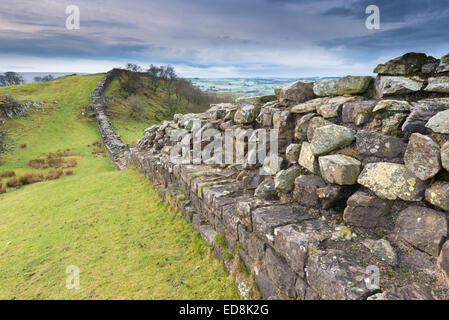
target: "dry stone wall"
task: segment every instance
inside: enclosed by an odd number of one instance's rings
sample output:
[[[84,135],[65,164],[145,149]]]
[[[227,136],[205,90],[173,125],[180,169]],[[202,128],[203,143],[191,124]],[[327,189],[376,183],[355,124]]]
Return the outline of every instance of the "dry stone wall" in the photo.
[[[276,95],[238,99],[235,104],[218,104],[202,114],[176,115],[173,120],[148,128],[136,146],[125,153],[128,163],[136,165],[145,176],[162,186],[161,195],[176,204],[193,226],[212,247],[217,257],[235,277],[242,298],[254,297],[258,291],[267,299],[447,299],[449,295],[449,247],[448,234],[449,188],[449,55],[437,60],[424,54],[410,53],[375,68],[376,78],[347,76],[340,79],[312,82],[300,81],[275,89]],[[177,130],[182,129],[189,133],[195,132],[194,121],[199,121],[202,127],[221,131],[232,129],[237,135],[242,129],[254,131],[249,140],[260,138],[259,134],[276,128],[280,132],[278,153],[268,157],[260,165],[247,163],[230,165],[179,163],[170,161],[170,154],[175,145],[170,136]],[[202,147],[210,141],[201,141]]]
[[[119,170],[123,170],[127,168],[127,161],[125,157],[126,152],[129,150],[129,145],[123,142],[118,134],[115,133],[106,111],[106,104],[102,95],[105,90],[116,74],[118,70],[114,69],[107,73],[103,79],[99,82],[97,86],[91,94],[91,108],[95,111],[98,127],[104,144],[112,161]]]

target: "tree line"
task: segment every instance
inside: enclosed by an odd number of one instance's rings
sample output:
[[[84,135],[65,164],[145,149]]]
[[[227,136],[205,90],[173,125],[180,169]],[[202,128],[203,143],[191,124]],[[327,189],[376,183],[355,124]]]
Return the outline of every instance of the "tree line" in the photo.
[[[24,79],[23,78],[19,73],[10,71],[8,72],[3,73],[5,74],[0,74],[0,87],[16,85],[19,85],[24,83]],[[54,78],[51,74],[44,76],[43,77],[39,76],[34,77],[34,82],[45,82],[50,81],[55,79]]]

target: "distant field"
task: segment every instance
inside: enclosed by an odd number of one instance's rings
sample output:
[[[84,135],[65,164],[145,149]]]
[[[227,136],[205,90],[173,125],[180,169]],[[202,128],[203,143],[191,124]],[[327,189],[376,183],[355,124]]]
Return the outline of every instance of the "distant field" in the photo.
[[[0,94],[7,93],[18,98],[44,101],[48,104],[40,110],[31,110],[27,116],[6,121],[11,151],[8,155],[0,155],[0,160],[4,161],[0,171],[14,170],[19,177],[26,173],[46,175],[50,169],[32,169],[28,162],[49,153],[70,149],[70,158],[78,162],[72,173],[56,180],[40,182],[18,188],[8,188],[7,194],[0,194],[0,299],[238,299],[232,279],[188,221],[163,201],[155,187],[133,168],[118,173],[105,153],[93,154],[94,142],[100,140],[95,120],[81,116],[82,109],[89,104],[89,95],[104,74],[63,77],[51,82],[0,88]],[[146,124],[129,121],[123,116],[117,126],[120,132],[126,132],[126,141],[134,140]],[[66,268],[72,265],[80,269],[80,290],[66,289]],[[0,182],[5,185],[9,178],[2,178]]]

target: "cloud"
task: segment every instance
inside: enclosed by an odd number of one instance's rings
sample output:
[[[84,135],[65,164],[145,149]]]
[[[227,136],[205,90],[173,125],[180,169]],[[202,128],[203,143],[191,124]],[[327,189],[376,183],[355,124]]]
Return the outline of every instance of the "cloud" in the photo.
[[[51,60],[60,61],[57,68],[63,68],[63,61],[69,64],[63,72],[78,68],[80,72],[99,70],[105,71],[112,65],[122,65],[127,61],[143,64],[174,64],[180,73],[187,76],[232,77],[284,76],[288,77],[345,75],[350,74],[369,74],[378,60],[402,54],[406,51],[425,51],[437,55],[449,52],[447,0],[244,0],[151,0],[127,0],[125,5],[121,0],[112,0],[97,2],[86,0],[76,0],[81,12],[81,30],[65,30],[65,8],[72,2],[64,0],[43,0],[38,2],[29,0],[2,0],[0,7],[0,55],[3,65],[16,66],[30,66],[29,61],[39,61],[39,68],[52,68]],[[381,31],[365,29],[366,9],[367,4],[377,4],[381,10]],[[22,63],[18,60],[14,56],[23,57]]]

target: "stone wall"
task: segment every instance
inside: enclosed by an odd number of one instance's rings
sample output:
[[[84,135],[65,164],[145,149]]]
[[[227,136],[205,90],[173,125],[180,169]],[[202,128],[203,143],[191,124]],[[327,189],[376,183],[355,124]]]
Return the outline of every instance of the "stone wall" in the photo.
[[[119,135],[114,132],[112,125],[107,115],[105,101],[102,95],[103,93],[118,71],[117,69],[113,69],[105,75],[105,77],[99,82],[97,86],[91,94],[91,107],[95,112],[98,126],[102,139],[111,159],[119,171],[127,168],[127,161],[125,157],[126,152],[129,150],[129,145],[124,143]]]
[[[178,207],[201,235],[213,248],[217,257],[235,277],[237,287],[243,298],[254,297],[259,290],[264,299],[448,299],[449,254],[448,227],[449,194],[449,54],[440,60],[421,54],[410,53],[375,68],[376,78],[347,76],[336,80],[300,81],[275,89],[276,95],[237,99],[236,104],[219,104],[202,114],[176,115],[173,120],[148,128],[139,142],[125,155],[129,163],[136,165],[145,176],[162,186],[161,194]],[[278,154],[265,159],[263,164],[183,164],[171,162],[169,155],[175,143],[169,137],[178,130],[194,131],[194,121],[200,121],[203,127],[223,131],[229,128],[237,134],[244,129],[253,131],[249,141],[258,140],[267,130],[278,129],[280,133]],[[379,273],[379,287],[375,285],[376,273]]]

